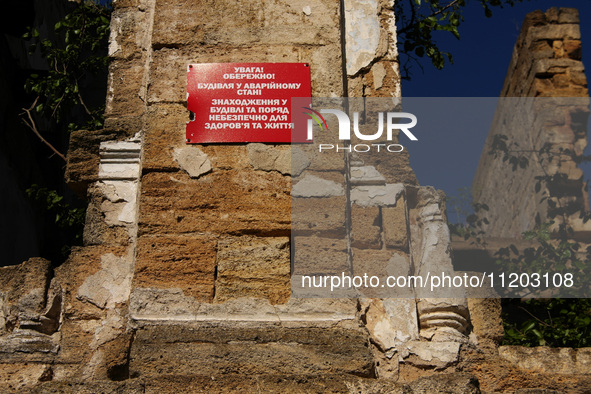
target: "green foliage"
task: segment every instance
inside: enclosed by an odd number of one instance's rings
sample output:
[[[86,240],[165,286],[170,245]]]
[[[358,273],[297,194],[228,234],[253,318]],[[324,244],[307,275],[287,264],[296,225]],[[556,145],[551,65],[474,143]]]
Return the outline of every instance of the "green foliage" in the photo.
[[[31,41],[30,48],[31,54],[38,49],[48,64],[48,70],[46,74],[32,73],[25,83],[25,90],[37,96],[35,111],[45,118],[52,119],[59,123],[65,120],[75,107],[81,107],[85,113],[87,124],[83,125],[70,124],[69,128],[83,127],[91,129],[97,129],[103,126],[103,108],[91,108],[86,104],[83,94],[84,84],[93,76],[106,69],[108,59],[105,51],[109,34],[110,8],[87,1],[80,4],[55,25],[53,34],[49,37],[41,37],[37,29],[33,29],[23,37]]]
[[[540,246],[526,248],[521,253],[514,244],[498,250],[495,255],[499,272],[511,273],[512,272],[530,274],[550,273],[550,277],[565,278],[567,273],[572,275],[573,287],[561,287],[561,295],[586,298],[548,298],[553,296],[553,291],[544,287],[531,288],[528,297],[546,297],[523,299],[519,298],[503,300],[503,322],[505,333],[503,345],[567,347],[579,348],[591,346],[591,301],[590,297],[591,285],[591,247],[584,251],[577,242],[567,239],[552,239],[551,229],[554,222],[548,222],[537,226],[535,230],[523,233],[524,239],[536,241]],[[474,214],[466,214],[466,223],[450,224],[451,233],[484,244],[482,225],[488,222],[483,213],[488,207],[474,203]]]
[[[52,29],[42,34],[35,28],[31,28],[23,37],[28,43],[30,55],[41,55],[47,64],[47,69],[31,73],[24,86],[26,92],[32,95],[31,104],[28,108],[23,108],[22,119],[25,124],[53,153],[65,161],[65,155],[58,149],[69,140],[68,132],[77,129],[95,130],[103,126],[104,106],[93,104],[97,95],[95,85],[106,85],[108,59],[107,54],[111,8],[103,5],[96,0],[69,4],[70,12],[54,25]],[[43,245],[42,255],[57,264],[68,255],[71,245],[81,244],[86,209],[70,206],[56,190],[36,185],[32,185],[26,192],[30,198],[38,219],[42,224],[41,228],[45,230],[41,238]],[[51,139],[46,138],[44,134],[53,134]],[[100,103],[104,97],[101,93]]]
[[[463,12],[471,0],[403,0],[395,2],[394,8],[398,26],[397,35],[400,54],[406,57],[401,63],[404,79],[410,79],[410,71],[412,63],[420,65],[419,58],[427,57],[437,69],[441,69],[445,66],[446,62],[453,63],[453,58],[451,53],[442,50],[436,42],[434,32],[440,31],[449,33],[460,40],[459,28],[464,19]],[[508,5],[512,6],[523,0],[473,0],[482,6],[485,17],[492,17],[492,8],[496,7],[501,8]]]
[[[34,184],[30,188],[26,190],[27,196],[44,208],[54,218],[54,222],[58,228],[67,229],[79,226],[83,226],[85,217],[85,208],[72,208],[68,203],[64,202],[64,197],[58,194],[57,191],[53,190]],[[77,240],[82,240],[78,238]]]
[[[496,254],[496,265],[505,272],[534,273],[545,273],[560,274],[563,278],[566,273],[572,274],[575,279],[574,286],[562,289],[562,294],[566,294],[589,297],[591,288],[591,248],[586,251],[581,251],[580,244],[567,239],[557,240],[552,240],[550,231],[553,221],[538,226],[535,230],[524,232],[524,239],[537,241],[540,246],[527,248],[520,254],[514,245],[500,249]],[[553,296],[550,292],[547,296]],[[543,287],[539,290],[543,292]]]
[[[503,318],[505,330],[503,344],[527,346],[577,347],[591,346],[591,298],[572,298],[532,299],[517,299],[509,300],[505,306]],[[525,249],[521,254],[514,245],[499,250],[496,262],[503,271],[530,273],[550,272],[553,276],[559,273],[563,278],[566,273],[573,273],[574,286],[568,289],[572,296],[589,297],[591,270],[591,247],[583,254],[578,243],[566,240],[551,240],[550,226],[554,223],[550,222],[539,226],[536,230],[524,232],[524,239],[539,241],[540,246]],[[546,295],[551,297],[552,293],[546,291]],[[570,294],[563,289],[562,293]]]
[[[34,206],[43,212],[48,219],[46,230],[51,231],[58,231],[65,235],[67,245],[63,245],[61,249],[61,257],[66,257],[69,253],[70,245],[82,245],[82,236],[86,212],[86,208],[76,208],[64,201],[64,197],[58,194],[57,190],[52,190],[35,184],[26,190],[27,195],[32,201]]]
[[[538,346],[567,347],[579,348],[591,346],[591,299],[586,298],[572,299],[557,298],[548,300],[547,299],[509,300],[509,306],[505,306],[505,312],[503,317],[505,333],[502,345]],[[515,318],[521,315],[521,319]]]

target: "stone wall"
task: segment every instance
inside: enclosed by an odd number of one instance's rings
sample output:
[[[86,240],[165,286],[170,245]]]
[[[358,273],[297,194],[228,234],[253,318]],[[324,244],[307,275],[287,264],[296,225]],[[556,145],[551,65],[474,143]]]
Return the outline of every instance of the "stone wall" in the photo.
[[[536,222],[543,223],[554,219],[553,231],[558,232],[562,224],[572,228],[577,239],[586,241],[591,233],[591,222],[584,223],[580,213],[589,210],[589,201],[582,170],[577,167],[587,143],[588,91],[581,55],[581,47],[578,12],[574,9],[553,8],[544,13],[538,11],[528,15],[514,49],[513,55],[501,94],[501,99],[494,118],[473,183],[472,191],[475,202],[488,205],[490,209],[486,214],[490,223],[483,227],[489,237],[520,237],[522,232],[533,229]],[[489,153],[499,135],[507,136],[506,144],[511,156],[528,161],[513,167],[503,153],[494,156]],[[541,183],[537,177],[544,177]]]

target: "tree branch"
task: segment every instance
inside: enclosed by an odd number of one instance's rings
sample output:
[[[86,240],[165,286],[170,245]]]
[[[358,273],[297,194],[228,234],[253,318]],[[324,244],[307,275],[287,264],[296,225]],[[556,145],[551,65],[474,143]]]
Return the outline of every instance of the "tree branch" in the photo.
[[[25,124],[30,128],[37,137],[65,162],[67,162],[66,157],[60,152],[40,134],[36,126],[36,124],[32,117],[31,112],[34,108],[39,98],[37,97],[30,108],[26,109],[27,108],[21,108],[24,112],[20,115],[26,114],[28,121],[26,119],[22,119]]]
[[[412,0],[409,0],[410,5],[412,14],[411,15],[411,19],[408,25],[398,30],[398,34],[404,33],[411,29],[416,23],[416,6],[414,5]],[[453,0],[452,2],[436,11],[433,12],[429,15],[422,18],[421,20],[424,20],[430,17],[439,15],[444,12],[448,9],[453,7],[461,0]]]

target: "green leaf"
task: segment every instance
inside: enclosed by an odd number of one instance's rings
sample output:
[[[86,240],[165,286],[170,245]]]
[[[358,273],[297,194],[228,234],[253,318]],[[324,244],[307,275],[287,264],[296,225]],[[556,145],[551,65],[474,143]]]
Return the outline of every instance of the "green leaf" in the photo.
[[[527,332],[531,330],[536,326],[536,322],[535,321],[531,321],[524,323],[522,330],[522,331]]]

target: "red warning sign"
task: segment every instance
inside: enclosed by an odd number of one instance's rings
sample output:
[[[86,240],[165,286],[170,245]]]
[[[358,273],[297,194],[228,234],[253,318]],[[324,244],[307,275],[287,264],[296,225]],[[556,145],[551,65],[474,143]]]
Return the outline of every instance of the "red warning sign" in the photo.
[[[310,67],[308,63],[209,63],[205,64],[189,64],[187,78],[188,109],[191,113],[191,118],[186,127],[186,143],[224,143],[247,142],[290,143],[292,139],[293,117],[305,115],[291,113],[291,99],[297,97],[311,98]],[[310,107],[310,98],[306,106]]]

